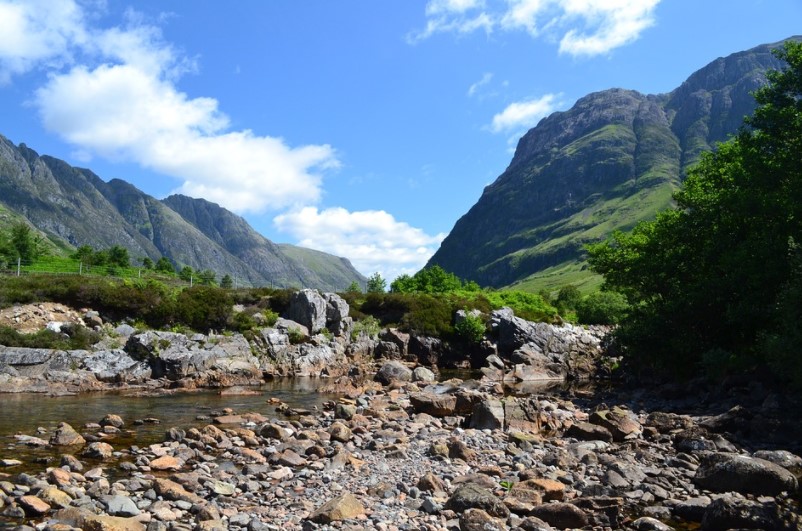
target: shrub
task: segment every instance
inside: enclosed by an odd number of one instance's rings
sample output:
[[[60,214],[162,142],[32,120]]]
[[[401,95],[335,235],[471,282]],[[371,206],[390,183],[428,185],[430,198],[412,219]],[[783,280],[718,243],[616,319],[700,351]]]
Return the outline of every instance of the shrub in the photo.
[[[195,286],[184,290],[176,297],[174,311],[175,319],[198,331],[207,332],[211,330],[224,330],[232,314],[232,302],[225,289],[211,286]]]
[[[629,308],[629,306],[624,296],[616,292],[602,291],[585,296],[577,306],[577,317],[580,323],[587,324],[594,324],[611,325],[618,324],[625,316]]]
[[[354,323],[351,333],[351,340],[354,341],[358,339],[360,335],[364,334],[370,338],[376,337],[379,333],[381,329],[381,326],[379,322],[375,317],[369,315]]]
[[[486,330],[486,325],[483,319],[480,315],[475,315],[468,313],[465,317],[460,320],[454,325],[454,329],[456,336],[465,341],[474,344],[479,343],[483,340]]]
[[[288,338],[290,342],[290,344],[294,345],[302,343],[306,340],[306,338],[302,331],[296,327],[290,327],[287,331]]]

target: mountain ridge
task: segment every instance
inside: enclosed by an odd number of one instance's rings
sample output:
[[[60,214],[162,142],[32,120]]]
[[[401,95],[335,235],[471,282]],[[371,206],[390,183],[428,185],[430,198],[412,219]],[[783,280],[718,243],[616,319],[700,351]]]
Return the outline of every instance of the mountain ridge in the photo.
[[[580,98],[570,109],[550,114],[521,137],[509,166],[495,181],[486,187],[477,203],[460,218],[427,265],[439,265],[459,276],[491,287],[518,287],[531,290],[554,289],[570,282],[589,289],[601,282],[583,266],[583,245],[603,238],[616,230],[626,230],[671,205],[671,194],[702,154],[737,131],[744,117],[756,107],[750,93],[764,83],[767,70],[780,68],[783,64],[769,51],[782,43],[766,44],[716,59],[690,75],[680,86],[668,93],[651,95],[620,87],[592,93]]]
[[[188,265],[198,270],[209,269],[221,276],[228,274],[253,285],[269,285],[277,287],[311,287],[329,291],[342,291],[353,282],[364,283],[366,279],[347,259],[316,251],[318,270],[291,256],[294,246],[287,245],[284,249],[255,231],[244,219],[213,203],[183,196],[172,196],[160,201],[121,179],[103,180],[89,169],[74,167],[59,159],[40,154],[22,143],[17,146],[0,134],[0,206],[25,219],[59,247],[87,245],[100,249],[118,245],[124,246],[135,260],[147,257],[154,260],[166,255],[177,266]],[[299,249],[296,254],[307,252]]]

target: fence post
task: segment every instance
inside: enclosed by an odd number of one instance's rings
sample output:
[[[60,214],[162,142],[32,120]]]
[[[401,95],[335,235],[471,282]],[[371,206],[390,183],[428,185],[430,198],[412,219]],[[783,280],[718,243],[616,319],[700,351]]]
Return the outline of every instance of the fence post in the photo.
[[[194,276],[191,275],[190,278],[190,287],[193,287],[193,282]]]
[[[82,262],[79,262],[79,276],[83,275],[82,274],[82,269],[83,271],[82,264],[83,266]]]
[[[21,273],[21,257],[18,257],[17,270],[17,276],[19,277]]]

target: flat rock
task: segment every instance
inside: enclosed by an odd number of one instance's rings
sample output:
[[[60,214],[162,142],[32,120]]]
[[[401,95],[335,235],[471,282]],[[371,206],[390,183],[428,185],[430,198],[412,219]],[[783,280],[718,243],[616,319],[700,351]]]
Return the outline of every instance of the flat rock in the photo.
[[[309,518],[312,522],[325,523],[356,518],[365,514],[365,509],[361,502],[350,493],[346,493],[327,502],[312,513]]]
[[[476,508],[481,509],[491,516],[505,519],[509,517],[510,511],[508,507],[496,496],[488,490],[470,483],[461,486],[453,493],[446,503],[445,508],[460,513],[472,508]]]
[[[796,478],[791,472],[780,466],[762,459],[738,454],[717,453],[706,455],[696,473],[694,482],[701,487],[716,492],[725,492],[734,491],[744,494],[767,495],[776,495],[783,491],[794,492],[798,489],[798,482]]]

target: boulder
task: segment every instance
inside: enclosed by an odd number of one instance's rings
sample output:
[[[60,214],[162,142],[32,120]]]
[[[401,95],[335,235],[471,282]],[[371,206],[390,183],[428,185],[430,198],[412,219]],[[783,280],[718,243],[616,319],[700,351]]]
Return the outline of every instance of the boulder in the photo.
[[[104,350],[91,353],[82,360],[82,367],[94,374],[97,380],[110,383],[124,382],[129,383],[142,383],[151,378],[152,372],[149,362],[139,361],[132,358],[128,353],[121,349],[115,350]]]
[[[556,502],[537,506],[530,513],[530,515],[538,518],[559,529],[576,528],[583,528],[588,525],[589,520],[587,515],[583,510],[572,504]]]
[[[514,312],[507,307],[492,312],[490,322],[491,329],[497,334],[499,355],[512,361],[513,356],[521,367],[532,367],[528,369],[521,368],[519,372],[529,378],[535,378],[539,375],[550,378],[589,379],[595,374],[597,363],[603,352],[602,341],[609,331],[607,327],[582,327],[570,325],[557,326],[546,323],[534,323],[514,316]]]
[[[768,461],[762,459],[744,455],[724,453],[712,453],[703,456],[701,464],[696,473],[694,482],[701,487],[714,492],[727,492],[734,491],[744,494],[767,495],[772,496],[784,491],[794,493],[798,487],[798,482],[795,476],[788,470]]]
[[[780,517],[775,503],[766,504],[755,501],[729,496],[724,496],[713,501],[705,510],[701,525],[701,531],[725,531],[733,529],[756,529],[775,530],[794,529],[795,527],[786,526]]]
[[[52,446],[76,446],[85,444],[86,440],[72,428],[72,426],[63,422],[58,425],[58,427],[49,441]]]
[[[419,366],[413,370],[413,382],[431,383],[436,381],[437,377],[435,373],[431,370],[425,367]]]
[[[348,304],[343,298],[336,294],[332,293],[325,293],[324,297],[326,301],[326,326],[330,332],[336,336],[349,336],[353,325],[353,320],[349,316],[350,309]]]
[[[149,331],[129,337],[124,350],[134,359],[149,362],[153,378],[166,378],[173,381],[188,379],[198,379],[207,378],[212,374],[222,375],[228,378],[228,385],[247,383],[262,379],[258,360],[253,354],[249,343],[241,334],[206,336],[199,334],[189,337],[183,334],[158,331]]]
[[[327,318],[328,306],[326,298],[320,294],[317,290],[309,289],[303,289],[293,294],[290,299],[286,317],[307,327],[311,334],[316,334],[326,327],[327,323]]]
[[[509,517],[510,511],[504,503],[496,496],[488,490],[471,483],[458,487],[445,504],[445,508],[460,513],[473,508],[481,509],[491,516],[505,519]]]
[[[489,398],[475,405],[471,416],[470,427],[476,429],[503,430],[505,421],[505,410],[504,405],[499,399]]]
[[[573,424],[566,430],[565,435],[567,437],[573,437],[580,440],[601,440],[607,442],[613,442],[613,436],[609,429],[602,426],[580,421]]]
[[[439,394],[431,393],[415,393],[410,396],[410,402],[414,409],[418,413],[424,413],[436,417],[441,417],[452,416],[456,414],[457,402],[457,397],[453,394],[447,394],[443,393]]]
[[[81,454],[82,456],[96,459],[107,460],[111,458],[113,454],[113,448],[110,444],[102,442],[91,442],[84,450]]]
[[[604,427],[611,432],[614,441],[621,442],[628,439],[637,438],[642,431],[642,427],[634,413],[628,410],[619,407],[615,407],[609,410],[599,410],[592,413],[589,419],[590,423]]]
[[[356,518],[365,514],[365,508],[358,499],[348,492],[327,502],[312,513],[309,518],[313,522],[326,524],[331,522]]]
[[[409,339],[409,343],[407,347],[409,355],[415,359],[419,364],[430,367],[439,366],[439,361],[444,355],[444,346],[442,341],[438,338],[423,336],[412,335]]]
[[[404,364],[398,361],[391,361],[384,363],[376,374],[374,379],[384,385],[388,385],[393,381],[408,382],[412,380],[412,370]]]

